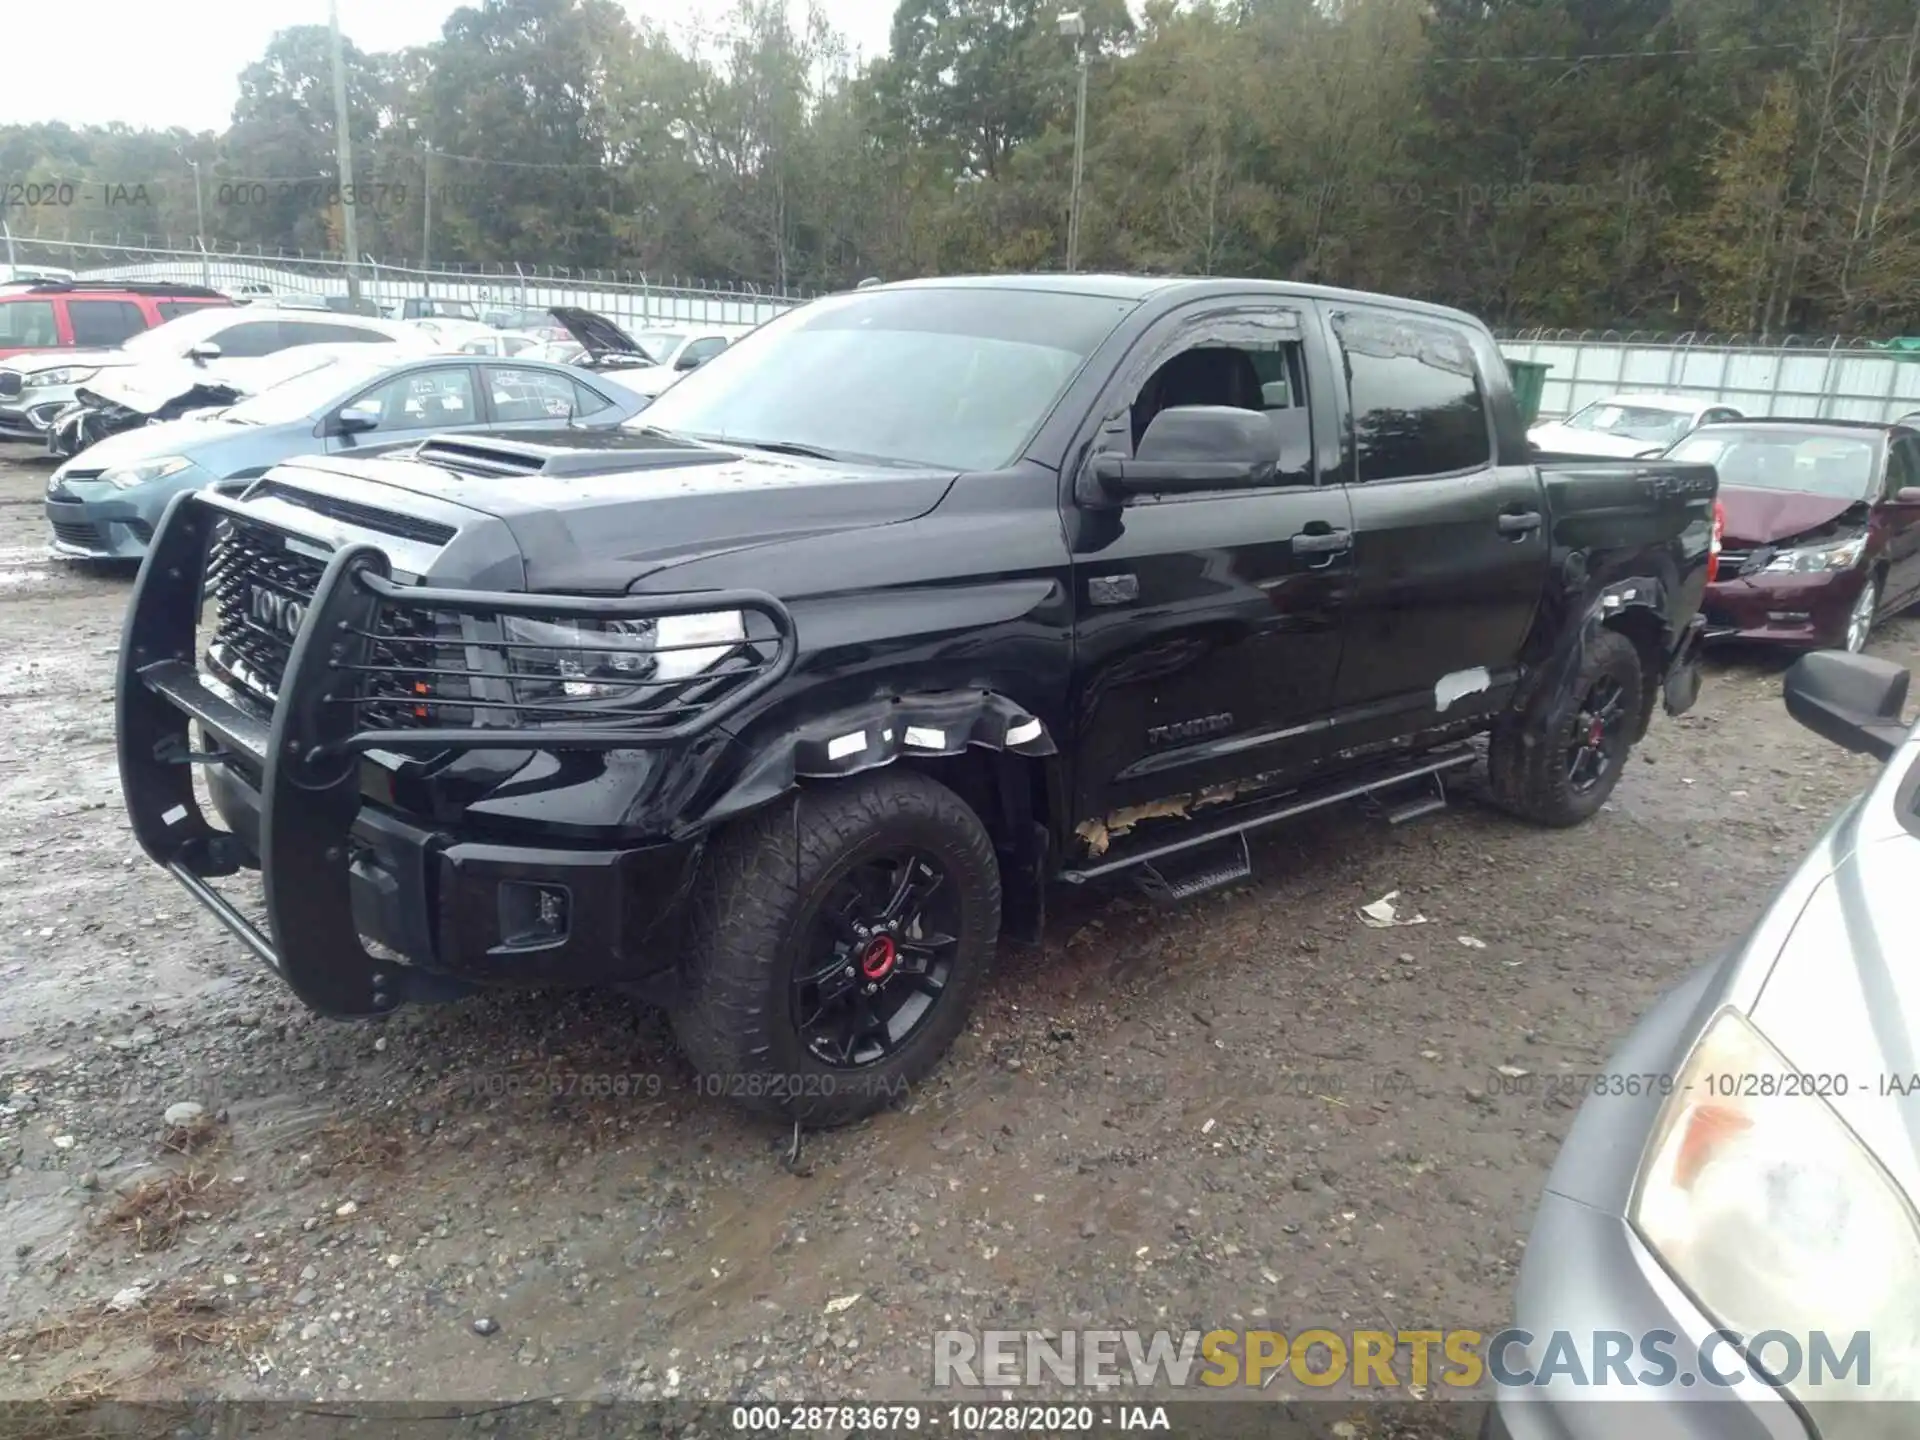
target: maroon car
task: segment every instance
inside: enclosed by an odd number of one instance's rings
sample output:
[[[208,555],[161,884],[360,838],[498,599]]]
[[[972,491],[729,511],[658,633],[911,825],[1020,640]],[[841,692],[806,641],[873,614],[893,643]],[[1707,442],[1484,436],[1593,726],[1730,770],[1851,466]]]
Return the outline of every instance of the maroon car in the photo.
[[[1901,424],[1773,419],[1705,425],[1670,448],[1668,459],[1711,462],[1719,473],[1724,530],[1716,577],[1703,602],[1709,637],[1736,638],[1804,648],[1862,649],[1875,620],[1920,601],[1920,429]]]

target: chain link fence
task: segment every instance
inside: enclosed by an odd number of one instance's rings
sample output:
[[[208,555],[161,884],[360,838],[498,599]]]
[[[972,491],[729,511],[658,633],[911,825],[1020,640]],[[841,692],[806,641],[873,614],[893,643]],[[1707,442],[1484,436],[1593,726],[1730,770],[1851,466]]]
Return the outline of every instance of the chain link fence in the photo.
[[[529,265],[475,266],[429,269],[382,264],[370,256],[358,267],[361,293],[388,314],[411,298],[470,303],[478,310],[539,308],[559,304],[595,310],[631,330],[664,324],[753,326],[813,297],[805,293],[616,270],[569,270]],[[0,260],[23,271],[61,269],[91,280],[153,280],[205,285],[237,295],[246,286],[265,286],[275,297],[347,297],[348,267],[342,258],[294,252],[246,253],[130,243],[31,239],[8,236]]]

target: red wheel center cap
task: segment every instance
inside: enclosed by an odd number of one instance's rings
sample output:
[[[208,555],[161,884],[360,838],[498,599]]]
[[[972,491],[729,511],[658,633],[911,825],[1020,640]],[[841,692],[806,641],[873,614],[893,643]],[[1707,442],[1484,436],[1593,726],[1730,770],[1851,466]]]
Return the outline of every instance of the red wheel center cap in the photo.
[[[1604,723],[1597,718],[1591,721],[1588,738],[1589,747],[1599,747],[1604,737]]]
[[[884,935],[875,937],[866,947],[859,962],[862,973],[869,980],[877,981],[886,978],[893,970],[897,961],[897,948],[892,938]]]

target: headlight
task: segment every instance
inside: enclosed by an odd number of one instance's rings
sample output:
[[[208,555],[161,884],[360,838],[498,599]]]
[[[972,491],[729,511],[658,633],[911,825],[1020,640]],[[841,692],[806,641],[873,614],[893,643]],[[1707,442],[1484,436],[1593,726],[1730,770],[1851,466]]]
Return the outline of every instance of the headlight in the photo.
[[[23,388],[27,389],[60,387],[83,384],[98,374],[98,368],[68,367],[27,374],[23,381]]]
[[[1913,1297],[1920,1292],[1920,1222],[1892,1181],[1824,1099],[1802,1090],[1791,1067],[1744,1018],[1729,1010],[1715,1019],[1693,1052],[1661,1116],[1632,1206],[1632,1221],[1645,1240],[1719,1324],[1748,1338],[1772,1330],[1794,1335],[1806,1352],[1791,1390],[1805,1403],[1845,1402],[1820,1429],[1826,1439],[1896,1433],[1876,1428],[1911,1411],[1860,1404],[1861,1399],[1920,1401],[1920,1324]],[[1869,1334],[1871,1377],[1863,1392],[1859,1373],[1813,1385],[1809,1361],[1815,1332],[1823,1332],[1834,1356],[1844,1356],[1857,1331]],[[1769,1351],[1751,1359],[1780,1366],[1786,1357]],[[1716,1362],[1724,1371],[1734,1357],[1724,1354]]]
[[[1833,543],[1778,551],[1766,567],[1767,573],[1820,573],[1849,570],[1858,563],[1866,547],[1867,537],[1863,534]]]
[[[743,613],[731,611],[661,617],[657,619],[557,622],[509,616],[502,619],[517,700],[522,704],[548,701],[555,697],[641,701],[647,688],[690,678],[718,662],[746,639]]]
[[[184,457],[168,456],[106,469],[98,478],[118,489],[129,489],[178,473],[191,467],[192,462]]]

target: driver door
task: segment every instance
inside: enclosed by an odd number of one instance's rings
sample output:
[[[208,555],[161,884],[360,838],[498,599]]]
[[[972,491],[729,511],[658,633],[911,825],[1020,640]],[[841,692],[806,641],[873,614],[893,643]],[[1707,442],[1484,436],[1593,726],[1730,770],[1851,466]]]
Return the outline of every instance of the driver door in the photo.
[[[1304,771],[1318,760],[1341,651],[1341,609],[1351,581],[1351,520],[1344,488],[1320,483],[1322,469],[1337,482],[1339,447],[1323,350],[1307,343],[1307,312],[1263,297],[1211,301],[1174,313],[1143,338],[1101,399],[1089,452],[1131,455],[1155,413],[1183,405],[1225,405],[1261,412],[1281,434],[1281,469],[1268,487],[1133,497],[1119,507],[1069,500],[1065,516],[1074,572],[1077,820],[1259,776]]]

